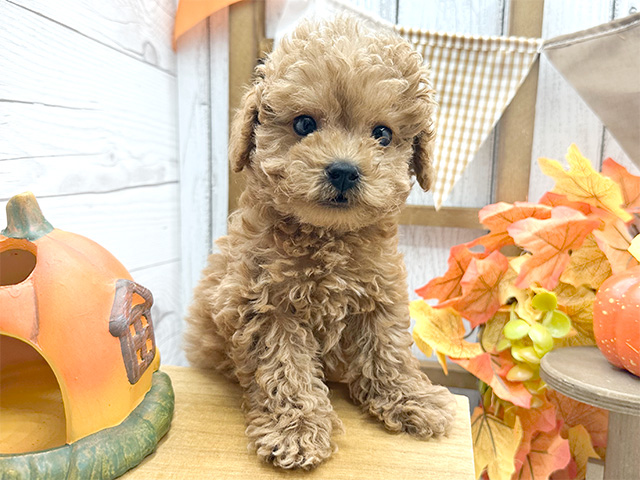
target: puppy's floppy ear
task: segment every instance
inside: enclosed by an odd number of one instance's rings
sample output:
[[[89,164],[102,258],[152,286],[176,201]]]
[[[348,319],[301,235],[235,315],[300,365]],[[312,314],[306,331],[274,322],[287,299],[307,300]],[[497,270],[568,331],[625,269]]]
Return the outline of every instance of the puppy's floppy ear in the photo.
[[[234,172],[240,172],[245,166],[249,165],[252,156],[255,149],[255,129],[259,122],[258,117],[261,88],[261,84],[257,82],[245,93],[242,99],[240,108],[236,113],[232,122],[229,146],[229,153],[231,165]]]
[[[429,77],[429,71],[424,67],[420,69],[420,80],[421,88],[418,94],[417,103],[419,106],[421,120],[420,131],[413,139],[412,169],[421,188],[425,191],[429,190],[434,179],[434,173],[432,164],[435,133],[435,117],[437,110],[437,105]]]
[[[420,186],[424,191],[428,191],[431,186],[434,175],[432,160],[434,132],[433,126],[428,130],[424,130],[414,137],[413,144],[412,169]]]

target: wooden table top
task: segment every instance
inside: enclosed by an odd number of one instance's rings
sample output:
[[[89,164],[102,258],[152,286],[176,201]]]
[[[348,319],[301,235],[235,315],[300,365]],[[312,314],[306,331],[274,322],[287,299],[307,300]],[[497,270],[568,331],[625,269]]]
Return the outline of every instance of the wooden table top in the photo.
[[[542,379],[553,389],[573,399],[614,412],[631,415],[640,415],[640,378],[626,371],[615,367],[609,363],[596,346],[587,347],[567,347],[549,352],[542,358],[540,372]]]
[[[474,470],[468,400],[463,396],[456,395],[458,406],[456,422],[452,432],[448,437],[421,441],[407,435],[388,433],[379,422],[362,413],[349,399],[346,385],[330,384],[332,405],[344,424],[346,433],[334,436],[339,449],[329,460],[311,472],[279,470],[259,460],[255,454],[248,451],[243,414],[240,409],[241,391],[239,386],[210,371],[181,367],[166,366],[161,369],[171,377],[176,396],[176,407],[171,429],[154,452],[136,468],[122,476],[123,480],[236,479],[268,480],[275,479],[310,479],[425,480],[474,480]]]

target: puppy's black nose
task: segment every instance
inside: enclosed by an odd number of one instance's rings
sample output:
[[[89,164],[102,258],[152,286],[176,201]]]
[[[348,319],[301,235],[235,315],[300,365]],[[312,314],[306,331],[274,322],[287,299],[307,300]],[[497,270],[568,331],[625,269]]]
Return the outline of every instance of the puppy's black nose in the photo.
[[[339,193],[344,193],[354,187],[358,182],[360,175],[357,167],[347,162],[342,161],[338,161],[329,165],[325,170],[330,183],[337,189]]]

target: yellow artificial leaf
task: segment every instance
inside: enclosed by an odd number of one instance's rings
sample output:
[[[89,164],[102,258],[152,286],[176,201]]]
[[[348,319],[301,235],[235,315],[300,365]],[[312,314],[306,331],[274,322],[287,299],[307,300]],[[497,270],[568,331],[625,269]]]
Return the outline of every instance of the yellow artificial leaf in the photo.
[[[509,259],[509,268],[507,272],[504,276],[499,288],[499,300],[502,305],[510,304],[515,298],[516,302],[516,312],[519,317],[526,319],[532,322],[539,320],[542,316],[542,312],[536,310],[530,305],[534,294],[530,289],[524,289],[516,287],[515,283],[520,273],[520,268],[527,260],[531,258],[531,254],[525,254]]]
[[[433,350],[431,346],[422,340],[421,333],[427,325],[424,323],[419,323],[421,324],[416,323],[412,332],[412,336],[415,343],[419,350],[423,352],[427,357],[431,357],[433,354]]]
[[[486,468],[490,480],[510,480],[515,470],[514,458],[522,440],[523,432],[520,420],[516,415],[514,427],[512,428],[495,416],[486,413],[481,407],[477,407],[471,419],[475,467],[475,477],[478,478]]]
[[[572,252],[569,263],[560,278],[561,281],[572,285],[578,287],[585,285],[597,290],[600,286],[612,273],[610,264],[605,253],[601,250],[592,234],[589,234],[586,238],[581,247]]]
[[[594,450],[591,437],[589,433],[583,425],[577,425],[568,429],[568,437],[571,453],[577,465],[577,474],[576,478],[584,478],[586,473],[587,463],[589,458],[593,458],[600,459],[600,456]]]
[[[460,315],[450,308],[437,309],[432,307],[427,303],[421,300],[410,302],[410,315],[416,322],[413,332],[414,338],[418,337],[421,343],[425,344],[434,349],[439,353],[454,358],[473,358],[483,353],[480,343],[472,343],[464,340],[465,330]],[[420,349],[420,344],[416,343]]]
[[[448,369],[446,359],[446,355],[440,352],[436,352],[436,355],[437,359],[441,366],[446,376],[447,374],[448,376]]]
[[[630,246],[629,246],[628,250],[639,263],[640,261],[640,235],[636,235],[632,241]]]
[[[502,337],[502,331],[505,325],[509,320],[511,312],[499,310],[483,327],[480,341],[484,351],[489,352],[496,352],[496,345]]]
[[[613,180],[595,171],[588,160],[582,154],[573,143],[569,148],[566,158],[569,164],[569,170],[565,171],[561,164],[555,160],[543,158],[539,159],[540,167],[543,173],[553,178],[556,182],[553,193],[564,195],[571,201],[584,202],[607,211],[626,222],[630,221],[634,217],[621,207],[624,201],[620,186]]]
[[[555,340],[556,347],[595,345],[595,339],[593,331],[593,304],[595,300],[595,292],[590,288],[583,286],[577,288],[571,285],[564,283],[560,283],[554,291],[558,299],[558,303],[571,320],[572,326],[578,334],[571,336]]]

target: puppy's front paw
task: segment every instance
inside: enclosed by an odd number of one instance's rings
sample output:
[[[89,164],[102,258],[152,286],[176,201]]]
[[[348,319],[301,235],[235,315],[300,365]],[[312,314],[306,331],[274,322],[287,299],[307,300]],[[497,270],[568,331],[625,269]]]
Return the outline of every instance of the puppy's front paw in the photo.
[[[335,448],[331,441],[332,419],[315,415],[288,420],[281,418],[274,422],[268,422],[263,425],[250,425],[247,429],[247,434],[251,440],[259,457],[268,462],[272,463],[278,467],[286,469],[303,469],[308,470],[317,466],[331,455]]]
[[[403,392],[400,396],[397,392],[391,392],[387,395],[380,395],[370,402],[369,409],[374,415],[381,419],[389,430],[396,432],[402,431],[421,438],[437,437],[445,434],[449,431],[454,419],[456,402],[454,397],[445,387],[425,384],[412,391]]]

